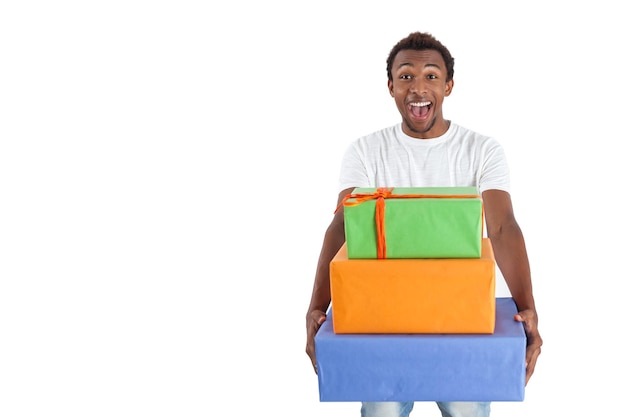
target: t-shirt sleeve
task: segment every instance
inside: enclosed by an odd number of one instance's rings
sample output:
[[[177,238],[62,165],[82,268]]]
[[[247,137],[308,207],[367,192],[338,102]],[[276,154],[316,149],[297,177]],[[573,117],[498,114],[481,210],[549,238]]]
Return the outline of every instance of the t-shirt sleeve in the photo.
[[[372,187],[369,180],[365,163],[363,153],[358,146],[358,142],[354,142],[348,146],[344,153],[341,164],[338,185],[338,192],[342,191],[348,188],[357,187]]]
[[[509,167],[503,147],[493,139],[487,142],[484,153],[483,169],[479,178],[479,188],[480,192],[493,189],[510,192],[510,178]]]

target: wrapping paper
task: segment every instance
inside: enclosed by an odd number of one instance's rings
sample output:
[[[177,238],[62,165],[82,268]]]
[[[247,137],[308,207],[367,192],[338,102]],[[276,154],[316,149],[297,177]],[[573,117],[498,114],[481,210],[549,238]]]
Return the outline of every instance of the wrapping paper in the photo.
[[[336,334],[333,330],[333,312],[331,308],[315,339],[320,402],[379,401],[523,401],[525,392],[525,355],[526,339],[522,324],[515,321],[513,317],[517,310],[512,298],[496,298],[496,324],[494,333],[489,335],[455,334],[434,335],[424,334]]]
[[[481,242],[483,234],[483,204],[476,187],[398,187],[391,190],[391,195],[470,196],[466,198],[384,198],[383,237],[386,247],[385,258],[480,258]],[[354,259],[380,258],[378,248],[380,232],[376,222],[376,198],[360,202],[359,198],[348,198],[343,202],[345,233],[349,258]],[[381,189],[372,188],[356,188],[351,195],[372,194]]]
[[[330,281],[334,320],[334,332],[339,333],[493,333],[495,324],[495,302],[496,264],[489,238],[482,238],[481,258],[429,259],[348,259],[345,243],[330,262]]]

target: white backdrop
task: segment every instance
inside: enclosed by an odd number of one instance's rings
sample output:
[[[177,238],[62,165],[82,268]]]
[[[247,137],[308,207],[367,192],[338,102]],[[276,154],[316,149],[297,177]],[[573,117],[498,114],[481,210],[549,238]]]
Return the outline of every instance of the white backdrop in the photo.
[[[429,31],[447,45],[456,59],[455,89],[444,106],[446,118],[495,137],[504,145],[511,165],[515,211],[526,237],[545,346],[522,403],[494,403],[492,416],[565,415],[615,415],[611,407],[623,391],[618,383],[625,371],[621,330],[624,220],[619,202],[624,176],[620,169],[623,133],[621,100],[625,92],[621,54],[625,31],[615,2],[524,2],[517,5],[495,1],[419,2],[264,2],[138,1],[3,2],[0,14],[0,416],[256,416],[358,416],[357,403],[319,403],[316,378],[306,354],[304,321],[323,233],[335,207],[339,161],[349,141],[400,120],[386,87],[385,60],[393,44],[413,30]],[[434,403],[418,403],[412,415],[438,416]]]

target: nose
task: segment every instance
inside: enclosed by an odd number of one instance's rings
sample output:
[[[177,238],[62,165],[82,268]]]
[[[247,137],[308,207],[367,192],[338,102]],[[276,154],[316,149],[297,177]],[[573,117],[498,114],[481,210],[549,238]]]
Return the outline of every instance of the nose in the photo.
[[[426,91],[426,83],[422,80],[415,78],[411,84],[410,88],[410,92],[420,95],[424,95]]]

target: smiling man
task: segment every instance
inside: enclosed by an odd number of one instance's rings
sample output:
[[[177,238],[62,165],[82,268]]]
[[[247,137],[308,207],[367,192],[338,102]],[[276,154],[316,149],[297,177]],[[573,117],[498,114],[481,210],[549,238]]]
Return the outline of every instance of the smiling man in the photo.
[[[472,131],[445,119],[443,113],[444,98],[451,94],[454,84],[454,60],[447,48],[429,33],[415,32],[398,42],[390,51],[387,61],[388,90],[394,99],[402,122],[360,138],[353,142],[344,155],[340,171],[338,203],[357,187],[477,187],[482,195],[487,234],[491,241],[496,261],[519,312],[512,318],[523,323],[527,338],[526,363],[526,384],[533,373],[543,342],[538,330],[538,319],[534,301],[529,262],[522,232],[514,216],[509,187],[509,170],[503,149],[495,139]],[[330,262],[345,241],[343,211],[340,207],[327,228],[319,258],[310,302],[306,317],[307,338],[306,351],[316,370],[315,336],[324,320],[331,301],[329,268]],[[490,413],[490,402],[437,402],[443,417],[487,417]],[[407,417],[413,409],[413,402],[372,402],[362,404],[361,417]]]

